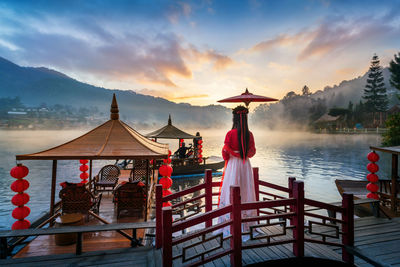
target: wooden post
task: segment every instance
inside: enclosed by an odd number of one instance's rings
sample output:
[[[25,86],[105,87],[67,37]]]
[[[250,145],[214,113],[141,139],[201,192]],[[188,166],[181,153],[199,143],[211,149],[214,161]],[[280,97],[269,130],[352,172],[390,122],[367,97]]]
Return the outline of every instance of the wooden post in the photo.
[[[230,186],[230,200],[232,207],[232,211],[230,215],[230,219],[232,223],[230,226],[230,231],[232,236],[230,240],[230,246],[233,251],[230,257],[230,262],[231,266],[238,267],[242,266],[242,231],[241,214],[241,207],[240,186]]]
[[[161,184],[157,184],[156,187],[156,247],[157,249],[161,248],[162,242],[163,229],[162,228],[162,215],[163,217],[162,210],[163,205],[162,200],[162,190],[163,192],[162,186]]]
[[[81,255],[82,253],[82,232],[78,232],[77,235],[76,251],[76,255]]]
[[[90,160],[89,163],[89,191],[92,191],[92,160]]]
[[[147,221],[148,213],[148,201],[152,196],[149,194],[152,192],[149,192],[149,185],[150,167],[150,163],[149,159],[146,159],[146,185],[145,183],[146,196],[145,213],[145,217],[144,221]]]
[[[57,160],[53,160],[52,169],[52,175],[51,192],[50,207],[50,209],[49,213],[51,218],[54,214],[55,198],[55,191],[57,172]],[[53,221],[51,221],[50,224],[50,226],[53,226]]]
[[[162,218],[163,222],[162,223],[164,227],[163,228],[162,237],[163,235],[162,242],[163,267],[171,267],[172,265],[172,208],[170,207],[164,207],[162,210]]]
[[[7,238],[5,237],[1,237],[0,240],[0,247],[1,245],[0,254],[0,259],[6,259],[8,255],[8,245]]]
[[[398,167],[398,155],[396,154],[392,154],[392,165],[391,184],[391,210],[395,213],[397,209],[396,204],[397,188],[396,187],[397,183]]]
[[[293,198],[293,187],[294,181],[297,179],[294,177],[289,177],[288,180],[288,189],[290,190],[289,194],[289,198]],[[292,212],[293,212],[294,208],[294,206],[292,205],[289,206],[289,211]],[[291,216],[289,219],[290,225],[293,225],[293,219]]]
[[[294,211],[296,214],[294,220],[294,226],[295,226],[293,234],[295,241],[293,245],[293,252],[295,256],[300,257],[304,257],[304,183],[300,181],[294,181],[293,188],[293,196],[296,200],[296,203],[294,207]]]
[[[259,169],[258,167],[254,167],[253,170],[253,177],[254,181],[255,193],[256,200],[258,203],[259,199]],[[260,214],[260,210],[258,208],[257,210],[257,216],[261,215]],[[260,223],[260,221],[257,222]]]
[[[211,169],[207,169],[206,171],[205,169],[205,212],[212,211],[212,189],[212,171]],[[212,226],[212,220],[209,220],[205,222],[205,224],[207,228]]]
[[[342,244],[346,246],[354,246],[354,207],[353,194],[343,193],[342,197],[342,206],[345,210],[343,214],[342,213],[342,218],[344,222],[342,225],[342,232],[343,230],[342,239]],[[348,253],[346,249],[342,247],[342,260],[348,263],[353,264],[354,262],[354,255]]]

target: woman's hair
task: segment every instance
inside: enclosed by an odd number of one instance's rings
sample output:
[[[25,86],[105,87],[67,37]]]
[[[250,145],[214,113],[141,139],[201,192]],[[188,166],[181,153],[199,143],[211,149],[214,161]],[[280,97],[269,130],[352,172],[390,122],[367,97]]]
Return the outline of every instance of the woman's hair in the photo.
[[[247,119],[248,109],[243,106],[237,106],[237,107],[233,109],[233,124],[232,129],[237,129],[237,133],[239,146],[239,152],[242,159],[246,158],[249,147],[250,133],[248,128],[248,124]]]

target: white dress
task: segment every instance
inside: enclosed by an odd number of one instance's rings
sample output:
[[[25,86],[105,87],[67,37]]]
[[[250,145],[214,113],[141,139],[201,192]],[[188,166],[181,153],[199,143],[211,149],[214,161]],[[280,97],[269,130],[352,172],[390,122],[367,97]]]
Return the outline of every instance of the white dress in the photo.
[[[255,202],[256,200],[253,172],[250,162],[248,158],[243,162],[243,159],[230,155],[224,174],[222,188],[221,186],[219,208],[230,205],[230,185],[236,185],[240,186],[241,202]],[[242,218],[256,216],[257,214],[256,210],[247,210],[242,212]],[[257,224],[255,222],[250,222],[246,223],[242,223],[242,232],[246,232],[250,231],[249,226]],[[230,226],[218,230],[214,232],[217,233],[223,232],[223,235],[226,236],[230,235]],[[218,218],[218,224],[230,219],[230,214],[227,214]],[[247,240],[248,238],[244,237],[243,240]]]

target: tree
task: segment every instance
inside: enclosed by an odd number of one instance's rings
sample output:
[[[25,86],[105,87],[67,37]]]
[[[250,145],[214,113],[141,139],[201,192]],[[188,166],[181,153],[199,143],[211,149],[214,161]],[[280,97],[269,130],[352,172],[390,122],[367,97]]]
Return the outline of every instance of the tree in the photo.
[[[400,53],[399,51],[398,55],[394,55],[394,60],[391,61],[389,65],[389,69],[391,73],[390,84],[397,89],[400,90]],[[400,95],[398,95],[398,96],[400,100]]]
[[[305,85],[302,90],[302,94],[303,96],[307,96],[311,95],[311,92],[308,86]]]
[[[394,114],[387,119],[386,124],[387,131],[383,135],[383,142],[382,142],[384,146],[396,146],[400,145],[400,113],[396,113],[398,114]]]
[[[384,80],[381,69],[379,57],[375,54],[372,58],[367,80],[367,83],[364,90],[364,95],[363,97],[366,101],[366,105],[371,112],[385,112],[388,108],[388,100],[385,85],[383,81]]]

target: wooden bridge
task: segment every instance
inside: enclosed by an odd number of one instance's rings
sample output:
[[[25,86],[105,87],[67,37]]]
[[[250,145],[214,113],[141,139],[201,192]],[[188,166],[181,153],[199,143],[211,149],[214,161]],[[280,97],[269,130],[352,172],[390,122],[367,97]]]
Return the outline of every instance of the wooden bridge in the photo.
[[[139,266],[238,266],[255,264],[267,261],[296,261],[304,263],[309,257],[313,257],[313,263],[320,262],[325,265],[331,261],[337,261],[333,264],[355,264],[359,266],[386,266],[400,264],[400,220],[370,217],[353,220],[353,196],[344,194],[341,207],[305,198],[303,182],[297,181],[293,178],[288,178],[288,188],[258,180],[258,169],[254,168],[254,176],[257,193],[257,201],[252,203],[240,203],[240,187],[231,187],[231,205],[219,209],[216,203],[220,182],[214,182],[209,171],[205,173],[204,183],[163,197],[161,184],[156,186],[156,222],[149,222],[142,225],[137,224],[68,227],[75,229],[55,228],[42,229],[38,231],[34,229],[0,232],[3,256],[7,252],[5,242],[8,238],[16,236],[30,236],[69,232],[75,232],[79,235],[85,232],[156,227],[155,247],[130,248],[102,251],[100,243],[98,252],[86,252],[84,243],[78,242],[76,252],[81,255],[68,254],[0,260],[0,265],[35,266],[42,266],[50,264],[77,266],[105,265],[114,266],[134,265]],[[242,210],[256,209],[258,216],[242,218]],[[241,222],[255,222],[248,232],[242,232]],[[219,224],[215,218],[229,213],[231,220]],[[215,234],[217,230],[227,226],[230,228],[230,235]],[[328,217],[326,211],[337,212],[337,218]],[[169,207],[163,207],[169,200],[174,204]],[[250,236],[249,240],[243,242],[242,236]]]

